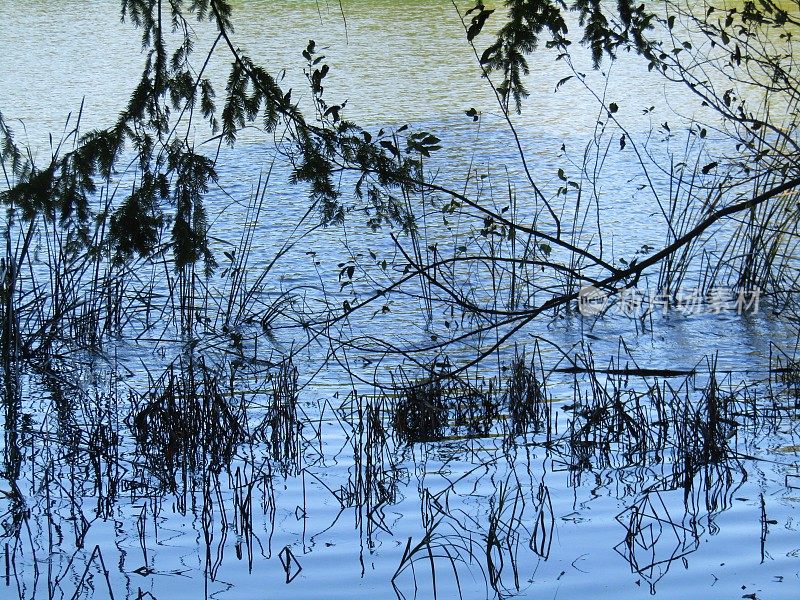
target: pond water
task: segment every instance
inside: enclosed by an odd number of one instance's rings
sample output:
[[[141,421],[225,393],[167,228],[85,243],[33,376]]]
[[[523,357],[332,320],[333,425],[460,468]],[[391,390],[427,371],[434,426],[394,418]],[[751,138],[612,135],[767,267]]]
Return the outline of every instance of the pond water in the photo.
[[[0,482],[0,598],[64,598],[526,598],[797,598],[800,591],[800,413],[795,324],[768,300],[747,314],[702,302],[695,311],[671,307],[642,319],[627,317],[616,304],[599,320],[570,311],[542,315],[512,335],[458,384],[382,392],[374,386],[423,376],[417,366],[443,356],[384,351],[389,343],[403,351],[458,335],[477,324],[451,315],[448,300],[417,281],[344,319],[326,322],[329,308],[357,302],[401,275],[414,244],[367,228],[356,208],[341,227],[314,228],[304,188],[288,184],[290,167],[270,136],[256,129],[244,133],[234,148],[218,147],[201,125],[188,131],[202,151],[217,157],[220,182],[209,194],[210,233],[220,266],[205,282],[194,337],[180,336],[169,298],[172,274],[162,260],[138,261],[124,286],[120,329],[94,353],[67,350],[5,378],[4,474]],[[280,2],[234,2],[235,43],[274,72],[307,104],[301,50],[314,38],[331,68],[325,95],[347,103],[347,116],[371,131],[408,125],[440,136],[443,148],[426,165],[437,183],[462,189],[499,208],[508,204],[524,223],[545,212],[527,183],[513,136],[478,68],[452,3],[440,1],[292,1]],[[682,88],[670,86],[634,59],[595,70],[578,49],[575,62],[605,104],[616,101],[629,143],[638,139],[647,158],[618,150],[620,130],[597,127],[605,109],[576,79],[554,90],[571,69],[544,49],[531,60],[530,97],[514,120],[528,164],[545,196],[558,198],[563,176],[591,190],[591,208],[578,213],[589,226],[571,225],[577,198],[567,194],[558,204],[566,232],[597,252],[603,230],[603,258],[615,264],[641,255],[642,246],[661,247],[669,235],[656,200],[670,201],[670,163],[730,150],[722,134],[699,147],[687,130],[709,113]],[[143,65],[138,31],[120,21],[118,1],[40,1],[0,2],[0,111],[40,164],[81,109],[81,131],[110,126],[125,104]],[[473,221],[447,223],[440,206],[420,204],[422,253],[455,251],[463,243],[482,244]],[[250,236],[241,327],[229,333],[232,258],[243,231]],[[473,300],[490,304],[508,290],[507,278],[485,284],[490,267],[452,274]],[[448,348],[453,365],[466,363],[516,325],[512,323]],[[55,234],[38,230],[29,281],[48,281]],[[220,47],[209,65],[211,79],[223,87],[230,59]],[[721,250],[736,223],[711,230],[703,257]],[[197,23],[198,53],[210,49],[214,35]],[[657,285],[657,272],[644,278],[643,294]],[[342,285],[342,272],[351,264],[358,275]],[[132,184],[134,173],[120,172],[120,188]],[[479,125],[464,113],[472,107],[482,114]],[[445,404],[432,414],[418,407]]]

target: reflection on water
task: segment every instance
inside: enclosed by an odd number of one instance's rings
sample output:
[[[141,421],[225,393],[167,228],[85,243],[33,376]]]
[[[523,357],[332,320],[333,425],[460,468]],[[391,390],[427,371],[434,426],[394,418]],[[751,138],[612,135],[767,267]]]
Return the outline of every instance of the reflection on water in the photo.
[[[797,587],[797,462],[769,451],[794,439],[799,409],[796,382],[776,375],[768,385],[744,387],[713,369],[687,378],[585,375],[541,380],[528,363],[510,365],[508,379],[466,388],[453,387],[426,392],[443,418],[424,442],[410,442],[397,423],[408,396],[335,396],[311,402],[300,400],[294,366],[286,364],[272,376],[233,362],[212,367],[191,355],[137,392],[112,375],[99,374],[98,384],[62,390],[91,364],[72,373],[18,374],[4,399],[6,425],[2,499],[6,594],[20,597],[251,598],[255,589],[270,589],[296,597],[349,597],[362,593],[386,597],[497,597],[559,594],[640,597],[712,593],[726,598],[743,590],[772,598],[790,598]],[[548,404],[545,417],[520,432],[515,396],[525,389]],[[246,393],[235,382],[248,381]]]

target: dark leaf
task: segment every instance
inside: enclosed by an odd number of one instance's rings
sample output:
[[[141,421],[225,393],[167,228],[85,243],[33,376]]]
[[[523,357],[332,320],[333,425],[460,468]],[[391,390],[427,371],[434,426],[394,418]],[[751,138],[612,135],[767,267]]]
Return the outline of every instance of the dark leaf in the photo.
[[[555,87],[554,91],[558,91],[561,86],[574,77],[575,76],[571,75],[566,77],[565,77],[558,81]]]
[[[470,25],[467,31],[467,40],[472,41],[481,31],[487,19],[495,10],[487,10],[481,9],[477,15],[473,17]]]
[[[390,151],[396,157],[400,155],[400,153],[396,146],[390,141],[386,140],[380,140],[380,145]]]

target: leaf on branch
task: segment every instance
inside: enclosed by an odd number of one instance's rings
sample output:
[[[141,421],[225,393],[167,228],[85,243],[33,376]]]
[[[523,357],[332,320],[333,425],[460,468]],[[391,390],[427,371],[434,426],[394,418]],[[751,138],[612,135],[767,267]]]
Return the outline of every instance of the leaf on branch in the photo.
[[[479,5],[474,8],[479,8],[479,13],[472,18],[471,24],[467,31],[467,40],[471,41],[479,34],[488,18],[494,11],[494,9],[484,10],[483,5]]]
[[[440,139],[434,135],[424,132],[419,132],[410,135],[407,140],[407,145],[406,152],[409,153],[413,151],[416,151],[426,157],[430,157],[430,152],[441,149]]]
[[[380,145],[388,150],[397,158],[400,154],[398,149],[391,141],[385,140],[380,140]]]
[[[571,75],[566,77],[565,77],[558,81],[555,87],[554,91],[558,91],[560,87],[564,85],[567,82],[575,76]]]
[[[738,43],[737,45],[736,43],[734,54],[732,56],[733,61],[739,66],[741,65],[742,57],[741,48]]]
[[[501,49],[502,43],[499,41],[485,49],[480,58],[480,64],[485,65],[493,62],[500,57],[497,56]]]
[[[335,105],[330,107],[325,111],[323,116],[327,117],[332,114],[334,122],[338,122],[340,119],[340,111],[342,107],[338,105]]]

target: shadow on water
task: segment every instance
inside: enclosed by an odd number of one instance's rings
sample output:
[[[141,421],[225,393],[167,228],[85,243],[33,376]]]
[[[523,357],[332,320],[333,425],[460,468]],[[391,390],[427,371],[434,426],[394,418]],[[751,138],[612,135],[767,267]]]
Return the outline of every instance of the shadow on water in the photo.
[[[725,513],[734,508],[749,479],[765,466],[752,455],[764,439],[795,433],[800,409],[796,366],[776,351],[770,380],[760,385],[738,385],[710,359],[692,375],[661,377],[636,375],[622,349],[608,369],[596,369],[589,348],[575,360],[588,368],[568,374],[545,371],[540,353],[517,353],[499,376],[469,381],[445,377],[411,379],[400,372],[396,394],[358,395],[301,403],[295,366],[287,359],[257,381],[233,359],[212,364],[190,353],[168,366],[137,393],[111,375],[90,385],[78,385],[89,364],[63,372],[3,371],[5,437],[2,494],[2,585],[17,597],[174,597],[180,580],[202,578],[202,594],[224,589],[237,598],[236,587],[278,576],[285,586],[315,581],[314,559],[341,543],[359,557],[341,572],[346,590],[381,573],[397,597],[504,597],[557,588],[562,577],[580,575],[580,560],[565,543],[606,495],[617,503],[616,528],[601,544],[627,563],[638,583],[654,594],[676,565],[686,568],[709,535],[719,535]],[[769,556],[766,540],[776,521],[766,512],[771,500],[761,491],[757,507],[762,561]],[[40,390],[51,409],[21,402],[20,390]],[[235,584],[228,583],[237,563],[247,570]],[[791,467],[785,474],[787,491],[798,485]],[[593,500],[577,500],[589,488]]]

